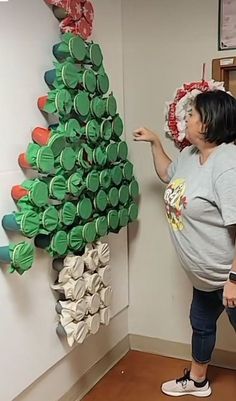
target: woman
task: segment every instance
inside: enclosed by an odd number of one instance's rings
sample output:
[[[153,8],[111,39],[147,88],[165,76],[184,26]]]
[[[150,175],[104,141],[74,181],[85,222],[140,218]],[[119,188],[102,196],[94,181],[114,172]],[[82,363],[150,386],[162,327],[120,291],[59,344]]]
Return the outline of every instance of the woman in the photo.
[[[193,285],[193,297],[190,313],[190,320],[192,328],[192,361],[190,370],[186,370],[184,376],[179,379],[170,381],[162,385],[162,390],[166,395],[177,396],[189,394],[201,397],[209,396],[212,392],[207,377],[207,370],[216,341],[216,322],[225,308],[232,325],[236,331],[236,264],[235,247],[236,225],[236,147],[234,143],[236,139],[236,100],[230,95],[225,92],[218,90],[202,93],[196,96],[188,116],[186,137],[192,145],[184,149],[173,163],[163,149],[159,136],[145,128],[141,128],[135,131],[133,140],[150,142],[151,146],[155,170],[160,179],[167,184],[164,198],[172,241],[182,264]]]

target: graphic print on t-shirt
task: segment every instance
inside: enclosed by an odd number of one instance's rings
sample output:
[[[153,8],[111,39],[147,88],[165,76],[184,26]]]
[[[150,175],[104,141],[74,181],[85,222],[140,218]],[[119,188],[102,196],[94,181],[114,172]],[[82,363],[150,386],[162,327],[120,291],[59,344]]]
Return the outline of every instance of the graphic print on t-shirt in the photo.
[[[183,221],[182,212],[186,206],[187,202],[185,194],[186,186],[184,179],[176,179],[169,184],[166,189],[164,197],[165,204],[167,217],[170,224],[175,231],[184,229]]]

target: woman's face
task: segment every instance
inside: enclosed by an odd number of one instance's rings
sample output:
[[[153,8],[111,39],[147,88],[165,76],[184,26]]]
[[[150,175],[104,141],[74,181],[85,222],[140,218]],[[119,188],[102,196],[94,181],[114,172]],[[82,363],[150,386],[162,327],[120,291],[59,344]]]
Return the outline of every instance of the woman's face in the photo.
[[[186,139],[192,144],[197,145],[201,140],[201,143],[204,139],[203,134],[204,130],[203,129],[204,125],[201,121],[200,115],[197,111],[193,105],[191,105],[188,111],[186,125]]]

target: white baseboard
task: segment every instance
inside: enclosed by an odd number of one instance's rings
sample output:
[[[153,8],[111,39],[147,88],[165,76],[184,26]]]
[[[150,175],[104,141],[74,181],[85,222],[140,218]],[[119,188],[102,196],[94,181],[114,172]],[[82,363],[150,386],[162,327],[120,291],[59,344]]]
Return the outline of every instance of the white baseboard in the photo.
[[[170,357],[188,360],[191,360],[191,347],[189,344],[185,344],[174,342],[169,341],[161,339],[132,334],[129,335],[130,347],[131,349],[160,355]],[[236,353],[223,350],[215,349],[211,364],[215,366],[232,369],[236,370]]]

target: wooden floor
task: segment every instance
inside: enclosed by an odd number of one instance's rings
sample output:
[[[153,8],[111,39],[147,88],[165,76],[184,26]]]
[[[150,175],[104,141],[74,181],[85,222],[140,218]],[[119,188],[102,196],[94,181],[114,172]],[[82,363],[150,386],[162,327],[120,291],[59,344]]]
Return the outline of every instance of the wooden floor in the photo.
[[[166,401],[174,398],[163,395],[160,389],[161,382],[182,376],[184,368],[189,367],[189,362],[135,351],[130,351],[120,362],[113,367],[104,377],[83,399],[83,401]],[[225,369],[209,367],[209,379],[211,380],[212,394],[208,399],[212,401],[236,401],[236,371]],[[198,397],[187,396],[183,396],[184,401],[196,400]]]

